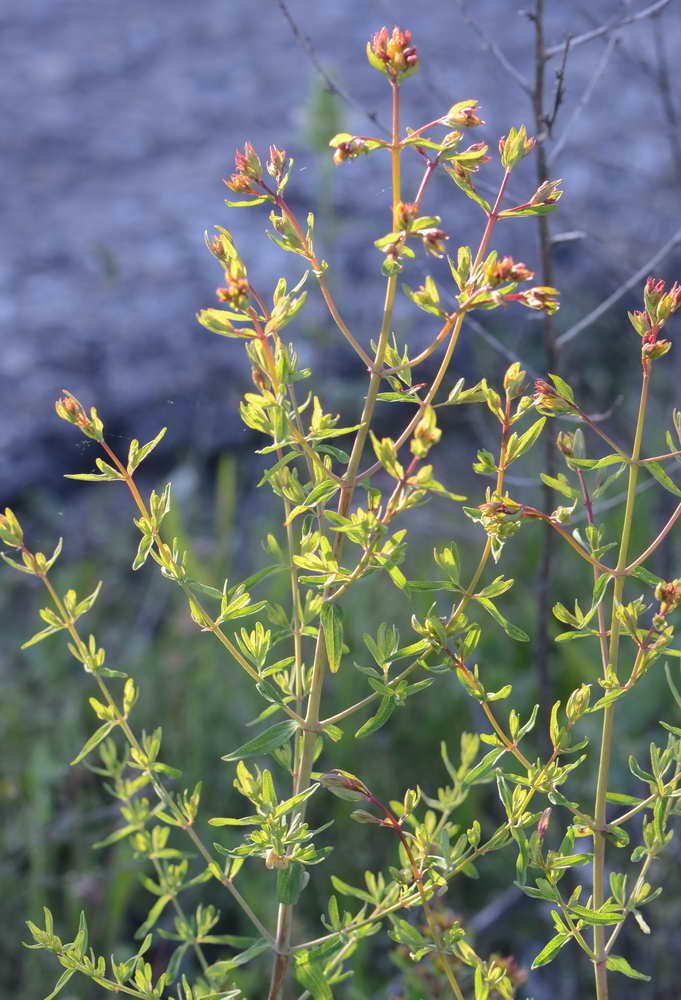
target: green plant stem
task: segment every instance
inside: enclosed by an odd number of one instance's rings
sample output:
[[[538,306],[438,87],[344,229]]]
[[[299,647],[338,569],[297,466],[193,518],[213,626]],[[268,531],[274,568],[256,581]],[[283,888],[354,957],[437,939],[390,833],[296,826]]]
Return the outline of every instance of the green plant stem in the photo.
[[[354,490],[354,483],[372,420],[382,377],[381,370],[383,366],[392,323],[392,316],[397,285],[397,274],[388,276],[381,328],[362,415],[344,478],[346,484],[341,490],[337,511],[344,516],[348,511]],[[325,653],[323,631],[320,624],[316,645],[302,739],[295,777],[294,795],[305,790],[310,782],[319,728],[320,707],[324,681]],[[290,960],[289,952],[293,904],[281,903],[278,912],[275,957],[272,970],[268,1000],[280,1000]],[[396,220],[400,196],[400,166],[399,119],[400,115],[399,84],[392,82],[392,144],[391,148],[392,180],[392,218]],[[336,557],[340,554],[343,536],[338,534],[334,548]],[[295,815],[303,818],[305,811],[305,803],[301,803]]]
[[[486,567],[492,548],[492,539],[488,536],[481,556],[475,571],[466,589],[465,593],[450,614],[447,624],[449,626],[465,608],[471,599]],[[497,476],[495,491],[496,495],[502,495],[503,491],[506,466],[507,446],[510,427],[510,400],[507,395],[502,426],[499,460],[497,466]]]
[[[638,463],[644,430],[650,375],[648,364],[644,363],[642,384],[634,440],[629,466],[627,494],[616,570],[619,574],[614,583],[608,655],[608,667],[617,676],[620,638],[620,622],[616,611],[622,600],[625,576],[621,575],[626,568],[635,506],[637,480],[639,468]],[[603,905],[604,897],[606,837],[603,829],[605,825],[608,782],[614,723],[614,705],[607,705],[604,711],[594,815],[597,828],[594,832],[593,886],[593,909],[597,910]],[[595,926],[593,935],[595,959],[594,968],[597,1000],[608,1000],[608,988],[605,945],[605,934],[603,926]]]
[[[598,605],[597,614],[597,618],[599,629],[599,642],[601,654],[601,661],[602,669],[605,673],[608,661],[608,647],[606,630],[605,613],[602,600]],[[583,472],[577,468],[576,473],[579,484],[588,524],[593,525],[594,523],[592,502],[589,493]],[[595,566],[593,569],[594,583],[597,583],[601,573]]]
[[[681,515],[681,504],[679,504],[663,528],[653,541],[644,552],[625,568],[625,573],[628,573],[646,561],[662,542]]]

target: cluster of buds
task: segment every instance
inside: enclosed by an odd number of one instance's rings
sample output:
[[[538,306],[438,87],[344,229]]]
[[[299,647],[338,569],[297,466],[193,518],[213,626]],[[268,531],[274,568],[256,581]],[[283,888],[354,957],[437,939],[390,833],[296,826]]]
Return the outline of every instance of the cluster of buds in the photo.
[[[507,297],[507,301],[516,301],[528,308],[545,312],[549,316],[554,314],[560,308],[559,293],[555,288],[544,286],[537,286]]]
[[[659,333],[669,317],[681,307],[681,284],[675,283],[667,292],[665,281],[649,277],[644,288],[644,311],[637,311],[628,314],[630,322],[636,331],[642,338],[642,358],[643,362],[654,360],[666,354],[671,349],[671,341],[659,338]]]
[[[417,203],[399,202],[396,207],[395,214],[395,225],[399,231],[393,244],[399,245],[407,234],[417,236],[421,239],[425,251],[438,258],[444,256],[446,252],[446,242],[449,238],[449,234],[439,226],[439,217],[419,217],[419,207]]]
[[[542,379],[536,379],[535,384],[535,392],[533,396],[534,405],[541,413],[551,416],[556,416],[576,413],[576,408],[574,401],[567,396],[560,393],[555,386],[548,383]]]
[[[337,166],[348,160],[354,160],[362,155],[366,155],[369,151],[369,146],[367,142],[357,137],[353,137],[347,140],[340,141],[336,146],[335,152],[333,156],[333,161]]]
[[[508,135],[499,139],[499,151],[503,167],[508,170],[512,169],[526,156],[532,151],[536,144],[536,138],[528,137],[526,128],[523,124],[519,129],[511,128]]]
[[[681,602],[681,579],[677,579],[667,582],[660,582],[655,589],[655,598],[659,603],[659,609],[656,617],[664,619],[667,613],[675,609]]]
[[[390,33],[385,26],[375,33],[367,44],[367,56],[370,63],[374,68],[388,76],[396,82],[415,72],[418,68],[418,57],[416,48],[411,44],[411,31],[403,31],[396,25]]]
[[[444,116],[440,119],[440,124],[447,126],[456,126],[468,128],[486,124],[480,117],[478,111],[478,100],[467,100],[458,102],[452,106]],[[451,135],[456,135],[458,140],[460,134],[454,133]],[[447,136],[445,142],[451,137]]]
[[[103,440],[103,422],[98,418],[96,408],[91,408],[89,417],[80,402],[68,390],[63,390],[64,395],[54,403],[57,415],[62,419],[75,425],[87,436],[100,442]]]
[[[521,526],[521,519],[524,513],[524,507],[507,496],[502,497],[493,497],[479,506],[481,524],[488,536],[492,539],[503,542],[515,535]]]
[[[261,183],[263,175],[261,160],[250,142],[245,142],[244,152],[236,151],[235,156],[235,172],[224,182],[229,189],[240,194],[259,195],[263,193],[253,185]]]
[[[489,263],[485,268],[484,275],[486,284],[493,288],[509,282],[516,283],[530,280],[534,277],[534,273],[528,269],[524,263],[516,263],[511,256],[507,256],[499,260],[495,260]]]
[[[421,459],[426,457],[431,447],[439,442],[442,435],[441,429],[437,427],[436,418],[436,412],[432,406],[427,406],[414,431],[410,445],[410,449],[412,453],[416,458]]]
[[[227,262],[227,266],[224,273],[226,286],[216,288],[216,296],[220,302],[227,303],[236,310],[243,311],[247,308],[249,301],[250,288],[244,264],[239,258],[233,258]]]

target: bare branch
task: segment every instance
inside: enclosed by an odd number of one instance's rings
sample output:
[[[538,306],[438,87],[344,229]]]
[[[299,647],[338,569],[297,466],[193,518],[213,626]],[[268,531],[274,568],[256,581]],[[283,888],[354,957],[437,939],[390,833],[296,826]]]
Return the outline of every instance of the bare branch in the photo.
[[[657,63],[655,75],[660,97],[666,120],[669,126],[669,136],[671,151],[677,177],[681,179],[681,141],[679,137],[679,117],[672,93],[670,68],[666,50],[664,33],[660,19],[655,18],[652,23],[655,44]]]
[[[337,96],[350,107],[360,112],[385,133],[389,131],[381,121],[376,112],[369,111],[336,83],[330,76],[321,61],[310,37],[306,35],[291,15],[285,0],[275,0],[288,24],[295,39],[307,56],[313,66],[323,79],[329,91]]]
[[[545,117],[546,128],[548,136],[552,136],[552,130],[560,108],[563,102],[565,93],[565,78],[567,62],[571,45],[571,37],[568,33],[564,45],[564,52],[560,67],[556,74],[556,81],[553,108],[550,114]]]
[[[473,19],[464,0],[456,0],[464,21],[481,39],[483,50],[490,52],[527,95],[531,95],[532,91],[530,83],[510,61],[496,43],[478,22]]]
[[[573,126],[589,102],[598,83],[604,72],[616,45],[619,41],[618,33],[612,33],[593,74],[568,120],[562,134],[548,154],[547,158],[549,164],[553,163],[564,147]]]
[[[670,4],[671,0],[656,0],[656,2],[641,10],[628,16],[613,20],[580,35],[574,37],[571,42],[572,48],[591,41],[627,25],[643,20],[660,12]],[[544,55],[547,60],[561,54],[564,49],[564,43],[546,49]]]
[[[650,258],[606,299],[597,307],[576,324],[558,337],[556,344],[559,349],[569,342],[599,319],[633,287],[649,274],[677,245],[681,244],[681,228],[679,228],[665,245]]]

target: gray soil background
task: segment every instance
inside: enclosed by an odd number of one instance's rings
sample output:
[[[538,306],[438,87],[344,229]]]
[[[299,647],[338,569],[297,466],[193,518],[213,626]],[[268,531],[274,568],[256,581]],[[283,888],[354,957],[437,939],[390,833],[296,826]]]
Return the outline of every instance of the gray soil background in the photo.
[[[194,321],[196,310],[211,305],[220,276],[203,245],[203,231],[218,222],[234,230],[256,284],[271,290],[282,267],[278,250],[261,235],[265,220],[260,210],[226,212],[221,179],[230,172],[233,150],[249,138],[263,154],[270,141],[285,146],[297,160],[289,188],[296,209],[315,207],[321,159],[305,145],[305,114],[319,76],[275,0],[5,0],[0,11],[3,206],[0,233],[0,389],[3,401],[3,432],[0,438],[0,496],[10,501],[47,474],[59,478],[54,466],[64,448],[73,448],[71,430],[55,420],[52,403],[63,386],[97,407],[122,436],[151,436],[163,422],[172,426],[168,449],[194,448],[207,454],[244,440],[235,405],[246,374],[240,345],[212,336]],[[583,234],[564,244],[561,286],[566,300],[578,288],[581,302],[604,299],[678,231],[681,220],[679,139],[672,122],[681,109],[676,61],[681,39],[681,2],[671,0],[655,15],[573,48],[567,63],[565,96],[553,140],[566,139],[553,169],[567,191],[552,231]],[[436,117],[457,99],[480,98],[492,147],[510,125],[532,120],[528,98],[463,17],[464,4],[449,0],[420,4],[388,0],[289,1],[288,10],[329,74],[354,103],[341,108],[343,129],[371,133],[364,110],[386,117],[386,87],[362,55],[367,37],[385,23],[411,28],[424,68],[404,89],[404,122],[415,126]],[[386,163],[376,158],[346,165],[334,175],[335,212],[340,221],[329,256],[340,303],[364,344],[373,336],[381,297],[378,256],[371,242],[387,230],[385,203]],[[517,74],[532,79],[532,24],[515,2],[482,0],[471,7],[480,29],[494,37]],[[547,46],[641,11],[650,4],[604,0],[574,4],[546,1]],[[480,225],[448,180],[432,188],[453,244],[475,241]],[[657,270],[671,278],[680,276],[679,245]],[[509,236],[530,262],[537,259],[533,236]],[[515,184],[523,196],[534,188],[531,168]],[[580,318],[567,308],[559,318],[559,330]],[[576,338],[571,347],[573,364],[587,346]],[[303,349],[314,363],[322,352],[309,342]],[[328,326],[317,303],[309,315]],[[561,57],[550,62],[550,88]],[[300,271],[290,259],[283,265],[291,276]],[[665,94],[665,67],[672,88]]]

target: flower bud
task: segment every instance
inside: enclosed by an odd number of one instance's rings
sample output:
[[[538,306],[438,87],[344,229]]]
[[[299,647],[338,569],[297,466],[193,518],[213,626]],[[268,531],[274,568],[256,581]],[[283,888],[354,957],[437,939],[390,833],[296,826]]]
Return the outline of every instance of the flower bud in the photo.
[[[383,820],[368,811],[360,809],[355,809],[350,814],[350,818],[356,822],[364,824],[384,825]]]
[[[243,152],[236,150],[235,155],[235,172],[224,182],[229,189],[240,194],[261,195],[263,192],[254,186],[262,182],[263,176],[261,160],[250,142],[246,142]]]
[[[368,789],[360,779],[348,772],[335,768],[333,771],[320,775],[318,779],[319,783],[337,796],[348,801],[360,801],[370,799],[370,794]]]
[[[100,442],[103,440],[103,422],[98,418],[96,408],[91,408],[89,418],[80,402],[69,391],[63,390],[64,396],[55,402],[55,410],[61,418],[77,426],[87,436]]]
[[[503,386],[506,394],[509,399],[513,399],[522,393],[522,391],[526,376],[526,372],[521,367],[519,362],[513,362],[506,371],[503,382]]]
[[[290,863],[288,857],[279,853],[272,847],[267,853],[265,857],[265,864],[268,869],[282,870],[288,868]]]
[[[449,234],[440,228],[436,227],[429,227],[418,231],[418,234],[421,238],[424,249],[433,256],[440,258],[444,256],[446,252],[446,242],[449,238]]]
[[[547,287],[534,287],[518,294],[512,297],[517,301],[528,308],[542,311],[549,315],[553,315],[560,307],[560,303],[558,297],[559,293],[555,288]]]
[[[367,155],[371,148],[370,143],[366,140],[353,136],[348,135],[348,133],[341,133],[332,139],[328,144],[336,150],[333,157],[334,164],[339,165],[348,160],[355,160],[361,155]]]
[[[286,150],[278,149],[275,145],[270,145],[269,150],[269,157],[267,165],[267,172],[274,178],[277,183],[281,181],[286,165]]]
[[[561,198],[562,193],[559,189],[561,179],[551,181],[547,181],[543,182],[530,199],[528,205],[551,205],[556,203]]]
[[[536,144],[536,138],[528,137],[525,125],[521,125],[519,129],[511,128],[507,136],[499,138],[499,150],[502,164],[506,170],[512,169],[526,156],[530,153]]]
[[[0,540],[4,543],[14,548],[21,548],[23,545],[23,532],[19,523],[11,508],[5,508],[4,514],[0,514]]]
[[[655,589],[655,599],[660,603],[659,615],[663,617],[670,611],[676,608],[681,602],[681,579],[676,579],[669,582],[660,582]]]
[[[410,450],[414,456],[420,459],[425,458],[430,449],[434,444],[438,443],[442,435],[442,431],[437,426],[435,409],[431,406],[427,406],[420,420],[416,426],[410,446]]]
[[[396,207],[396,220],[403,230],[409,229],[414,220],[418,217],[418,205],[414,203],[399,202]]]
[[[494,261],[485,266],[485,282],[493,288],[497,287],[503,283],[529,281],[534,277],[534,273],[528,269],[524,263],[516,263],[511,256],[506,256],[500,260]]]
[[[244,152],[235,151],[235,167],[238,172],[247,176],[256,181],[262,180],[262,164],[259,156],[250,142],[246,142],[244,146]]]
[[[566,457],[573,457],[574,453],[574,434],[570,432],[562,431],[557,435],[556,442],[556,448]]]
[[[570,724],[574,724],[587,711],[590,701],[590,685],[583,683],[580,687],[572,692],[568,700],[566,707],[566,716]]]
[[[555,387],[542,379],[535,380],[535,392],[533,395],[534,406],[542,413],[552,416],[574,413],[576,408],[573,402],[566,397],[558,393]]]
[[[551,813],[551,807],[547,807],[543,812],[539,820],[537,827],[537,831],[540,841],[542,843],[549,825]]]
[[[485,124],[478,114],[478,100],[466,100],[455,103],[440,120],[441,124],[448,126],[458,126],[467,128],[479,126]]]

